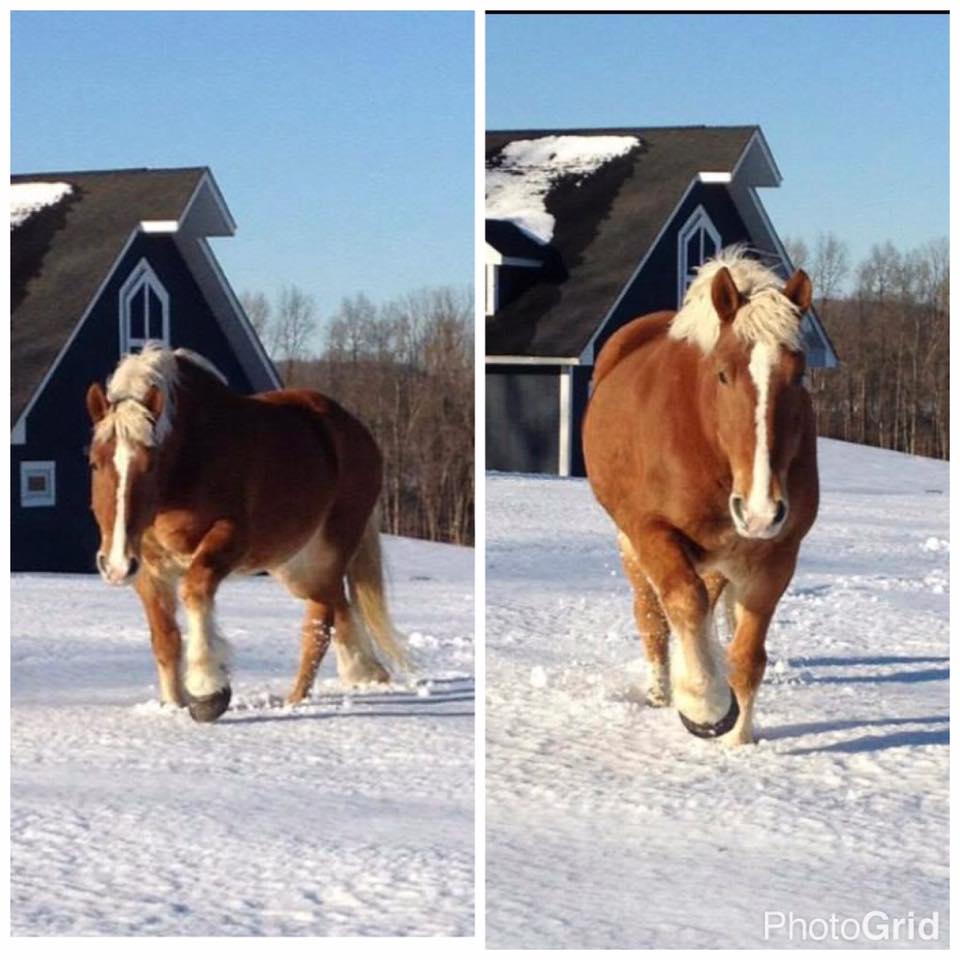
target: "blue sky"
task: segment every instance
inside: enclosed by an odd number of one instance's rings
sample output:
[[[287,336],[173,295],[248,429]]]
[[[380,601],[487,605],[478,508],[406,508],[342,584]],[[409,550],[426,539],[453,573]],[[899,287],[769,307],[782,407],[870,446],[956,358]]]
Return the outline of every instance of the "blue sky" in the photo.
[[[779,235],[805,238],[810,246],[819,231],[831,231],[847,242],[854,263],[867,254],[872,243],[890,240],[904,250],[948,234],[948,16],[909,15],[783,15],[630,14],[624,15],[487,16],[487,128],[760,124],[784,178],[780,187],[759,192]]]
[[[274,292],[292,282],[315,296],[324,318],[346,297],[362,291],[377,302],[427,286],[473,282],[473,13],[33,13],[12,14],[12,168],[14,172],[203,165],[212,169],[238,225],[236,237],[214,241],[215,249],[235,289]]]

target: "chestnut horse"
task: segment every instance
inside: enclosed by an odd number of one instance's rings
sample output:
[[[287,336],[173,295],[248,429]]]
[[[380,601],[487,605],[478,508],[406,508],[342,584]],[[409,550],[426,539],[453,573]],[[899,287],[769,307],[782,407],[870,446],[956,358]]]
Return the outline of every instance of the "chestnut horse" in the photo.
[[[674,701],[689,732],[738,744],[752,742],[754,700],[766,666],[765,639],[774,611],[794,572],[800,543],[815,521],[819,497],[814,413],[803,383],[805,360],[801,343],[801,317],[811,303],[811,283],[802,270],[785,282],[736,246],[701,266],[679,312],[658,312],[632,321],[611,337],[598,357],[583,433],[587,472],[594,494],[616,524],[622,561],[634,591],[634,612],[648,658],[648,703],[659,706]],[[734,632],[725,670],[711,651],[713,609],[723,591]],[[671,629],[681,647],[671,669],[668,647]]]
[[[234,393],[217,370],[198,354],[153,343],[121,360],[105,390],[94,382],[85,399],[95,429],[91,446],[92,506],[102,538],[96,561],[103,579],[112,586],[134,582],[149,624],[162,701],[188,707],[195,721],[213,721],[227,709],[231,697],[227,644],[213,622],[215,590],[228,574],[269,571],[295,596],[306,601],[299,670],[288,702],[298,702],[309,694],[318,666],[333,639],[341,679],[347,683],[387,681],[385,661],[406,662],[387,613],[375,512],[383,468],[376,443],[362,424],[326,396],[306,390],[281,390],[248,397]],[[181,666],[182,641],[176,618],[178,582],[186,617],[185,665]]]

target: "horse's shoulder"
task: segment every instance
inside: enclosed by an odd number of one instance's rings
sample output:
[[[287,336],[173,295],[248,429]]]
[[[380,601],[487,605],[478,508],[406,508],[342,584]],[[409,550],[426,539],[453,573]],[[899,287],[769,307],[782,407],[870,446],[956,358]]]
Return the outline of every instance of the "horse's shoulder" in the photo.
[[[675,311],[662,311],[638,317],[624,325],[607,340],[598,357],[594,369],[593,384],[595,388],[606,375],[625,358],[641,347],[665,333],[671,320],[675,315]]]

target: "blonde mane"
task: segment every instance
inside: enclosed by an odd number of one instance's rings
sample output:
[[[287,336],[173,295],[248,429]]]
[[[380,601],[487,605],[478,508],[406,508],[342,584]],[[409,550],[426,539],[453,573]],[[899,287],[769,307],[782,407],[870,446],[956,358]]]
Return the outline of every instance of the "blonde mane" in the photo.
[[[734,332],[748,343],[761,343],[801,350],[801,318],[799,310],[782,292],[784,281],[770,269],[747,254],[745,245],[739,244],[724,249],[714,258],[701,265],[693,282],[685,295],[682,307],[671,322],[669,335],[672,339],[685,340],[697,345],[706,354],[712,353],[720,334],[720,320],[713,306],[711,291],[714,276],[723,266],[728,269],[737,288],[747,301],[737,313],[733,323]]]
[[[203,369],[225,384],[227,379],[209,361],[192,351],[181,348],[170,350],[157,341],[148,341],[140,353],[131,353],[123,357],[108,382],[106,394],[112,410],[96,425],[95,442],[103,442],[115,434],[120,442],[153,447],[161,445],[172,429],[175,412],[174,396],[179,374],[177,363],[178,358],[184,359]],[[160,416],[155,422],[145,404],[148,395],[155,386],[163,395],[163,408]]]

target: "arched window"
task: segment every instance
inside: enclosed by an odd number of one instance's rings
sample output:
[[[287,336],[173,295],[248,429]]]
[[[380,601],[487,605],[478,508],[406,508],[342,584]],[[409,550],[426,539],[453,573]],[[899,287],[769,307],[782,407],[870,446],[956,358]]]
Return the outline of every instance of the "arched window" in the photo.
[[[141,259],[119,291],[120,355],[141,350],[147,340],[158,340],[169,346],[169,296],[146,259]]]
[[[696,274],[697,268],[721,250],[721,236],[702,206],[698,206],[679,232],[678,239],[678,306],[682,303],[686,291]]]

